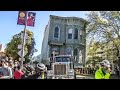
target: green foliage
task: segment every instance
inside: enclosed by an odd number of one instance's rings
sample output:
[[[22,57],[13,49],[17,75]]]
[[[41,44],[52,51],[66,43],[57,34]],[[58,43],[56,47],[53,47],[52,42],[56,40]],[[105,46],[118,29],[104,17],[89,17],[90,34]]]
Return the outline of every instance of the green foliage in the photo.
[[[93,43],[89,46],[87,55],[88,57],[88,62],[87,60],[86,64],[93,64],[94,67],[96,63],[97,64],[99,61],[100,63],[102,59],[101,56],[98,55],[104,53],[100,50],[102,50],[102,44],[99,42],[91,42]]]
[[[32,62],[35,64],[36,64],[40,63],[37,61]]]
[[[11,40],[6,46],[7,46],[5,50],[6,50],[6,51],[7,56],[11,57],[10,56],[17,60],[19,60],[18,51],[19,51],[17,47],[18,47],[18,45],[22,43],[21,35],[23,31],[20,32],[20,33],[13,36]],[[35,45],[34,43],[32,47],[32,44],[33,32],[32,32],[28,30],[26,30],[26,32],[28,35],[28,39],[26,41],[25,48],[25,52],[27,52],[27,55],[25,57],[25,62],[29,62],[31,60],[29,58],[30,54],[34,52],[35,51],[31,52],[32,50],[33,48],[34,50],[34,45]]]
[[[89,46],[90,46],[88,50],[88,55],[91,55],[89,56],[94,57],[96,54],[98,48],[102,49],[104,53],[104,54],[106,57],[105,59],[111,60],[109,59],[116,60],[119,56],[120,58],[120,11],[94,11],[90,12],[87,16],[88,16],[88,21],[91,23],[87,26],[86,30],[87,28],[88,35],[87,33],[87,38],[89,38]],[[95,43],[98,42],[100,43],[100,47],[97,47]],[[93,49],[90,48],[92,43],[94,43],[93,47],[91,48]],[[111,57],[112,55],[112,59]]]

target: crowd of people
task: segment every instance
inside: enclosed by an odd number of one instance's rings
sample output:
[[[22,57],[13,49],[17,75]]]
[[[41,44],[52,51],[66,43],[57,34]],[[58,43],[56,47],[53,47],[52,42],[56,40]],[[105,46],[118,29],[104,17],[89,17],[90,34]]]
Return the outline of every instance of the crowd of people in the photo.
[[[7,59],[9,58],[3,58],[5,59],[0,59],[0,79],[47,79],[47,66],[46,66],[43,64],[42,63],[38,64],[36,64],[33,68],[33,66],[29,64],[25,64],[22,66],[19,61],[12,60],[11,58]],[[76,73],[76,74],[85,75],[96,75],[96,77],[97,79],[99,75],[100,77],[99,72],[100,72],[104,74],[104,72],[108,71],[108,70],[110,67],[110,65],[108,61],[105,61],[103,62],[102,63],[100,67],[97,66],[93,68],[94,67],[79,68],[75,69]],[[119,76],[119,71],[117,67],[115,69],[116,74]],[[108,62],[108,64],[106,64],[106,62]],[[105,64],[103,64],[104,62]]]
[[[20,63],[16,61],[10,60],[12,59],[5,58],[4,59],[0,59],[0,79],[20,79],[24,74],[22,71],[22,69]]]
[[[44,72],[41,70],[44,70],[46,68],[44,64],[40,64],[38,67],[38,65],[34,67],[31,67],[33,66],[29,64],[25,64],[22,66],[19,61],[11,60],[11,58],[7,59],[9,58],[3,58],[5,59],[0,59],[0,79],[36,79],[42,77],[40,78],[45,78],[42,72]]]

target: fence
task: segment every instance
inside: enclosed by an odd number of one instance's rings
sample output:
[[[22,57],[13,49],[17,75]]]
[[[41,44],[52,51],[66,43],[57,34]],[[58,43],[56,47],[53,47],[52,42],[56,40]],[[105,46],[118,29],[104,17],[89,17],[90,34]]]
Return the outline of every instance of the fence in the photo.
[[[75,71],[76,75],[94,75],[96,71],[96,69],[92,68],[76,68]]]

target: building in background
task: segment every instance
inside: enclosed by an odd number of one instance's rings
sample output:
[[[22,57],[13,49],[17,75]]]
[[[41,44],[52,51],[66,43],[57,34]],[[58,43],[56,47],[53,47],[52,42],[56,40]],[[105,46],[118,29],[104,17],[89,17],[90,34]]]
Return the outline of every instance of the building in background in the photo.
[[[51,58],[53,51],[55,51],[55,55],[73,55],[75,57],[76,61],[75,60],[77,66],[78,65],[83,65],[85,64],[86,50],[86,29],[85,29],[87,24],[89,23],[85,20],[81,18],[75,17],[62,17],[58,16],[50,15],[49,21],[47,25],[46,26],[44,33],[43,42],[42,41],[41,58],[42,60],[46,60],[47,61],[50,56]]]
[[[32,60],[32,61],[36,61],[41,62],[41,54],[38,55],[33,57]]]
[[[5,49],[3,45],[1,43],[0,46],[0,58],[4,57],[5,55],[5,50],[3,49]]]

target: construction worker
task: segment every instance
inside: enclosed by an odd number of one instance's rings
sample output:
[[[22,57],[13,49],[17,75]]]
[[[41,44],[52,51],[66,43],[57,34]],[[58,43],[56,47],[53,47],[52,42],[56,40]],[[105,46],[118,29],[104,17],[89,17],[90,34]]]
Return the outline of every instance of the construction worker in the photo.
[[[104,60],[100,63],[101,67],[99,68],[100,69],[96,71],[95,74],[95,79],[109,79],[110,77],[110,64],[108,60]]]
[[[41,79],[45,79],[45,75],[46,69],[45,65],[41,63],[39,63],[38,65],[37,63],[37,68],[38,68],[41,75]]]

